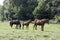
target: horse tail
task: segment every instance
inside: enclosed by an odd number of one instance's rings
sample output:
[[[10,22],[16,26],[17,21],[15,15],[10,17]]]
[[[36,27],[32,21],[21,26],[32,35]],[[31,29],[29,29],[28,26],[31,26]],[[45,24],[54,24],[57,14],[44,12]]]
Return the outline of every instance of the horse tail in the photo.
[[[13,25],[11,21],[10,23],[11,29]]]

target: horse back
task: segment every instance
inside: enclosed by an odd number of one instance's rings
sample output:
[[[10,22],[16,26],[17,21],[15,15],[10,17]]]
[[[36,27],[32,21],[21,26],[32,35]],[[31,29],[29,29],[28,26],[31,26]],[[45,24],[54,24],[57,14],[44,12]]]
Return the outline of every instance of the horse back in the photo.
[[[10,24],[20,24],[20,21],[18,20],[12,20],[11,19]]]

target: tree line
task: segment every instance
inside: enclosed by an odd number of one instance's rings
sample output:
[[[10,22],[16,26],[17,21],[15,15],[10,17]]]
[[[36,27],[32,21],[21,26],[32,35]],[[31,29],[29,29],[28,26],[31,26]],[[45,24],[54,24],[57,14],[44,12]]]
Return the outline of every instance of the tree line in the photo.
[[[60,14],[59,16],[60,12],[60,0],[5,0],[4,3],[4,5],[0,8],[3,10],[0,10],[2,12],[0,14],[2,15],[1,18],[2,19],[7,20],[11,20],[11,18],[17,18],[21,20],[26,20],[30,19],[34,20],[35,18],[42,19],[44,18],[51,19],[55,18],[56,20],[56,18],[59,19],[60,19]],[[12,10],[14,13],[11,13]]]

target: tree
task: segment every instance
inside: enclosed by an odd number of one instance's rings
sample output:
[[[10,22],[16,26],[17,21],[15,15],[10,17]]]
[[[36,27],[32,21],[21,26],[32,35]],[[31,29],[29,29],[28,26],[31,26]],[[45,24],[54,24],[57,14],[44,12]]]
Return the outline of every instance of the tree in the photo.
[[[35,16],[35,18],[41,19],[45,17],[46,18],[49,16],[48,11],[49,11],[48,8],[49,10],[49,5],[48,4],[50,0],[40,0],[37,7],[35,9],[33,13]]]
[[[15,16],[18,16],[16,17],[23,20],[27,20],[31,18],[31,19],[34,18],[33,14],[32,13],[35,8],[36,7],[38,3],[37,0],[17,0],[19,1],[15,0],[8,0],[10,1],[6,0],[5,0],[4,5],[5,6],[7,6],[5,8],[10,11],[12,10],[16,13]],[[7,1],[7,2],[6,3],[6,1]]]
[[[4,21],[5,19],[4,10],[4,6],[1,6],[0,13],[1,21]]]
[[[47,0],[43,1],[45,0],[40,0],[37,7],[35,9],[33,13],[35,16],[35,18],[42,19],[42,18],[46,18],[50,19],[54,18],[54,17],[57,13],[57,9],[56,11],[57,7],[55,7],[59,4],[56,4],[56,1],[58,0]]]

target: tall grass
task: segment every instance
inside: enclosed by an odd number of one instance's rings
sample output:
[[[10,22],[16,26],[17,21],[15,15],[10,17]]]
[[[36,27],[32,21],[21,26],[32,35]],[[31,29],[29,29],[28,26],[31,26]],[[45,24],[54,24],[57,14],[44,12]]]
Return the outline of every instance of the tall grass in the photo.
[[[24,30],[20,29],[15,29],[15,24],[12,29],[9,25],[9,22],[5,22],[1,23],[0,21],[0,40],[60,40],[60,25],[58,24],[45,24],[43,33],[41,30],[41,26],[36,27],[39,29],[37,30],[33,30],[33,24],[31,24],[29,25],[29,29],[27,31],[26,26]]]

